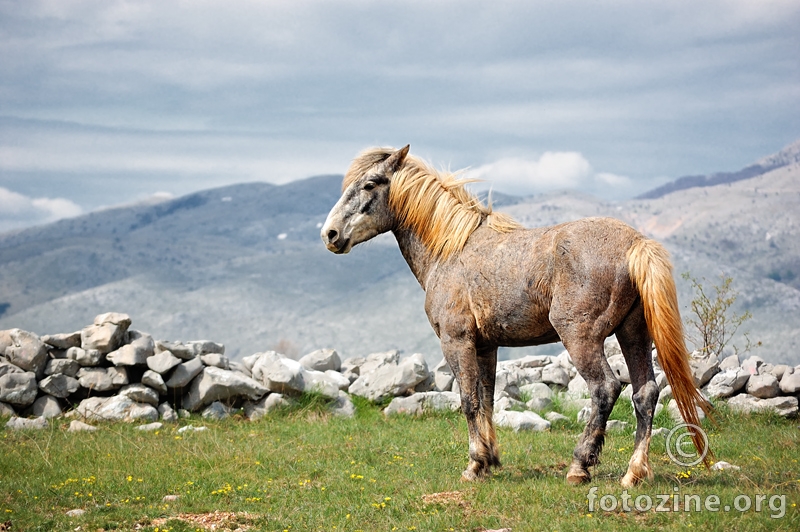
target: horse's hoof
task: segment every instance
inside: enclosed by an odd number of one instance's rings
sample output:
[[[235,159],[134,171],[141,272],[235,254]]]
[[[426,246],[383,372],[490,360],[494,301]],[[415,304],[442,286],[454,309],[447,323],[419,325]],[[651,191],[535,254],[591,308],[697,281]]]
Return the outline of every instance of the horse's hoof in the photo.
[[[481,479],[472,471],[470,470],[466,470],[462,472],[461,478],[461,482],[471,482],[476,481]]]
[[[587,483],[591,480],[591,476],[587,470],[582,468],[579,466],[573,465],[570,469],[566,477],[566,482],[571,485],[576,486]]]
[[[624,488],[631,488],[641,483],[642,479],[630,472],[627,472],[624,476],[621,481],[621,486]]]

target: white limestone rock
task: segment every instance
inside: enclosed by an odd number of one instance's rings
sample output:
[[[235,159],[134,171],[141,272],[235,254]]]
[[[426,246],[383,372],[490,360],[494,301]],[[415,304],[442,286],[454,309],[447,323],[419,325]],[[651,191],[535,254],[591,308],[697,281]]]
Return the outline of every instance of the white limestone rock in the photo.
[[[5,347],[4,353],[9,362],[15,365],[23,370],[32,372],[38,376],[43,376],[48,357],[48,349],[46,344],[35,334],[19,329],[12,329],[6,332],[9,342],[3,342],[10,344]]]
[[[8,373],[0,377],[0,402],[4,402],[19,407],[29,406],[35,401],[38,394],[38,388],[36,380],[36,373],[29,371],[15,373]]]
[[[388,363],[362,374],[349,388],[349,394],[364,397],[371,401],[376,402],[388,397],[394,397],[406,395],[413,391],[418,384],[429,378],[429,373],[427,365],[423,356],[419,353],[412,355],[396,364]]]
[[[84,419],[92,421],[124,421],[128,422],[140,420],[147,421],[158,421],[158,412],[156,408],[151,405],[134,402],[133,400],[125,396],[113,396],[111,397],[91,397],[84,400],[80,403],[76,409],[77,413]]]
[[[81,348],[85,350],[95,349],[104,354],[109,353],[117,349],[123,345],[126,335],[127,330],[131,323],[130,317],[126,314],[112,312],[99,315],[95,318],[93,324],[84,328],[81,332]]]
[[[259,399],[268,393],[268,389],[256,380],[231,371],[213,367],[205,367],[192,382],[190,387],[183,399],[183,408],[192,411],[197,411],[211,403],[240,397],[255,401]]]
[[[494,423],[499,427],[511,428],[514,432],[527,431],[544,431],[549,430],[551,426],[550,422],[533,412],[527,411],[522,412],[509,410],[497,412],[493,415]]]
[[[778,380],[775,376],[769,373],[763,373],[765,374],[751,375],[747,382],[746,389],[747,393],[755,397],[762,399],[766,399],[778,396],[780,392],[780,388]]]
[[[341,360],[335,349],[319,349],[304,356],[299,360],[300,364],[306,369],[324,372],[331,370],[339,373],[342,366]]]
[[[80,386],[78,379],[62,374],[58,374],[54,375],[51,375],[38,382],[38,386],[41,391],[52,396],[60,398],[66,398],[77,391]]]

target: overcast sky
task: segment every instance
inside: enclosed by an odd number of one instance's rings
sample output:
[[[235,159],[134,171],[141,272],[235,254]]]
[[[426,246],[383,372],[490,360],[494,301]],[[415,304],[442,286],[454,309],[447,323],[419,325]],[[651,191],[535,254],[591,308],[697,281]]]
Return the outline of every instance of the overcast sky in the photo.
[[[800,8],[798,0],[672,1],[418,1],[127,1],[0,0],[0,231],[142,199],[157,193],[176,195],[242,181],[284,182],[323,173],[342,173],[356,153],[367,146],[411,144],[411,150],[439,167],[468,168],[499,190],[520,195],[572,187],[610,199],[627,198],[682,175],[739,169],[800,138]]]

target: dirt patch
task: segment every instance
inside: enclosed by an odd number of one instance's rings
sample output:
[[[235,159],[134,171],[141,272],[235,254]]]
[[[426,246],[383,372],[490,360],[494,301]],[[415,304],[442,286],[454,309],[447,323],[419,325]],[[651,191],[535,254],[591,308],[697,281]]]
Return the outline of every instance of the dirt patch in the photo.
[[[180,520],[191,524],[204,530],[215,531],[220,531],[227,530],[235,532],[245,532],[251,529],[252,525],[250,523],[258,517],[247,512],[227,512],[215,511],[210,513],[197,514],[183,513],[165,518],[160,518],[152,520],[151,525],[160,527],[172,520]]]

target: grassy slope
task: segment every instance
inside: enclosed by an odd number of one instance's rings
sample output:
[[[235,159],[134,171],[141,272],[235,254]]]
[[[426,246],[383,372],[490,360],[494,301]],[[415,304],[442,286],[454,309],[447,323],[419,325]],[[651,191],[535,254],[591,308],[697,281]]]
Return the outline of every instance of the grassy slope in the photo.
[[[775,520],[766,501],[761,512],[596,512],[588,513],[587,494],[590,486],[598,486],[598,495],[622,495],[618,481],[631,454],[632,431],[610,434],[591,485],[577,488],[565,485],[564,476],[580,427],[572,422],[555,426],[549,433],[499,433],[505,467],[484,483],[464,484],[458,478],[466,460],[466,426],[460,414],[443,414],[385,419],[377,407],[361,403],[356,419],[332,418],[310,399],[303,406],[254,423],[236,419],[216,423],[195,419],[181,422],[207,425],[208,431],[179,435],[173,425],[145,434],[125,424],[105,425],[96,433],[67,433],[65,420],[40,433],[3,431],[0,437],[0,522],[10,520],[15,530],[103,530],[187,531],[200,529],[176,518],[181,513],[248,512],[237,519],[251,530],[481,530],[508,527],[514,530],[639,530],[643,528],[715,530],[800,530],[800,466],[797,453],[800,437],[796,422],[768,416],[735,416],[719,410],[717,427],[707,426],[717,458],[742,466],[740,471],[713,472],[673,465],[666,456],[663,437],[653,438],[651,457],[656,479],[629,494],[672,494],[677,485],[681,494],[718,495],[723,505],[732,503],[737,495],[786,495],[786,516]],[[630,420],[630,406],[621,401],[612,417]],[[64,514],[73,507],[88,510],[82,517],[70,518]],[[163,496],[179,493],[178,501],[164,503]],[[669,424],[662,413],[657,424]]]

